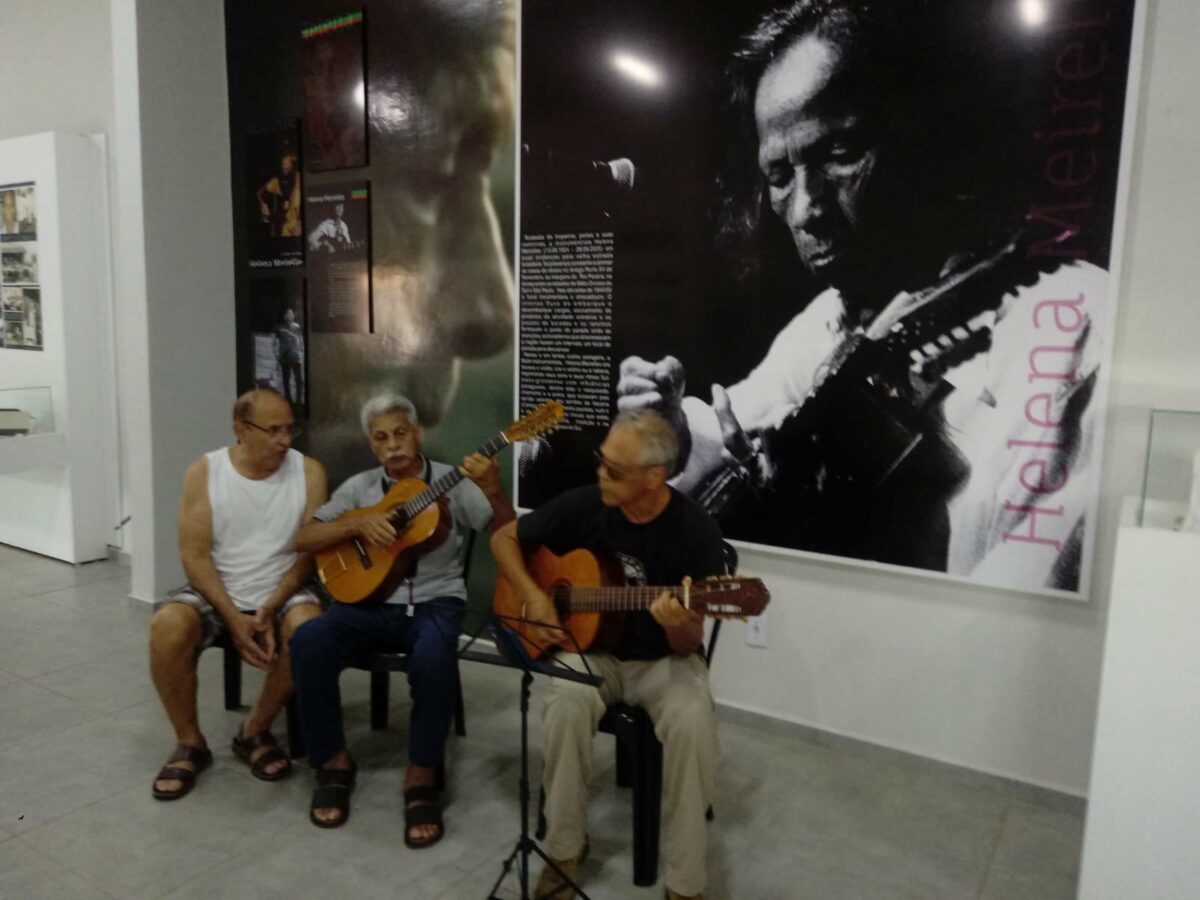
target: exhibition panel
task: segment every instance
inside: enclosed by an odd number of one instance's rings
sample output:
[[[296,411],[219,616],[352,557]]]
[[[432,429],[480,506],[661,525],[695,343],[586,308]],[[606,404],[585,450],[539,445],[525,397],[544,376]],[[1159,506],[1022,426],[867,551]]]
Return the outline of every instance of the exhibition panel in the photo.
[[[0,288],[5,336],[0,352],[0,402],[9,436],[0,440],[0,542],[77,563],[106,558],[112,525],[108,520],[115,462],[110,451],[114,425],[106,419],[111,403],[107,361],[109,338],[104,152],[100,143],[87,136],[49,133],[0,142],[0,197],[5,213],[0,242]]]

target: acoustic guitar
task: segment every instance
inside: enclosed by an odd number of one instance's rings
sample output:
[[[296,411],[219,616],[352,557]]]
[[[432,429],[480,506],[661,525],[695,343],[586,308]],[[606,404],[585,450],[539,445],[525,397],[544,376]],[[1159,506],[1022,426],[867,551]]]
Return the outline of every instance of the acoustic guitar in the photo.
[[[315,565],[318,576],[335,600],[349,604],[384,600],[394,592],[411,570],[416,559],[444,542],[453,523],[440,500],[466,477],[456,467],[430,484],[418,478],[401,479],[392,486],[384,497],[374,506],[347,512],[338,519],[374,514],[386,514],[397,533],[396,541],[386,546],[375,546],[360,537],[354,537],[315,553]],[[478,453],[490,458],[513,442],[527,440],[552,431],[564,418],[564,406],[556,401],[548,401],[510,425],[478,449]]]
[[[770,594],[761,579],[736,576],[717,580],[696,581],[689,586],[627,586],[618,565],[584,550],[574,550],[560,557],[542,546],[526,562],[533,579],[550,595],[564,630],[553,642],[533,641],[529,636],[531,625],[523,621],[525,612],[512,584],[501,573],[495,588],[493,610],[504,625],[517,633],[528,653],[536,659],[559,646],[572,650],[612,650],[621,634],[625,612],[648,609],[664,590],[671,591],[683,606],[712,618],[735,618],[758,615],[768,605]]]

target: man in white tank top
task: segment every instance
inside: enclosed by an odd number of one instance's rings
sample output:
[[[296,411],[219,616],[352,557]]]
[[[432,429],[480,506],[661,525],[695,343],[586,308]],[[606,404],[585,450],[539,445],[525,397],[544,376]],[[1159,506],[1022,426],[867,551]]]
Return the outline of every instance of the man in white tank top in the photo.
[[[319,599],[303,586],[311,574],[311,558],[293,550],[294,534],[326,498],[326,479],[322,466],[290,448],[296,429],[290,404],[274,390],[259,388],[240,396],[234,406],[233,423],[237,444],[208,453],[193,462],[185,474],[179,520],[180,554],[189,583],[157,604],[150,631],[150,672],[176,735],[177,746],[152,786],[155,799],[174,800],[190,792],[199,773],[210,765],[213,757],[198,723],[196,663],[199,653],[227,631],[243,660],[268,672],[260,696],[233,741],[233,752],[250,765],[252,773],[261,780],[275,781],[289,773],[291,764],[268,729],[293,691],[287,643],[297,626],[320,613]]]
[[[435,774],[442,763],[452,709],[457,643],[465,609],[466,589],[463,577],[467,530],[496,529],[516,517],[501,483],[495,460],[476,453],[463,459],[458,471],[467,477],[443,495],[443,514],[450,517],[451,530],[443,543],[420,555],[414,571],[383,604],[333,604],[326,613],[299,628],[292,639],[291,650],[302,731],[317,783],[309,819],[320,828],[338,827],[348,820],[356,767],[347,750],[337,678],[348,659],[360,652],[401,651],[408,655],[407,673],[413,700],[410,716],[408,763],[404,785],[405,844],[411,848],[429,847],[443,836],[441,800]],[[400,395],[386,394],[368,400],[361,410],[361,424],[380,466],[347,479],[296,535],[295,547],[311,553],[356,538],[382,547],[397,540],[397,531],[384,512],[345,517],[348,511],[376,506],[396,480],[416,478],[428,484],[451,475],[453,467],[426,459],[421,452],[421,430],[413,403]]]

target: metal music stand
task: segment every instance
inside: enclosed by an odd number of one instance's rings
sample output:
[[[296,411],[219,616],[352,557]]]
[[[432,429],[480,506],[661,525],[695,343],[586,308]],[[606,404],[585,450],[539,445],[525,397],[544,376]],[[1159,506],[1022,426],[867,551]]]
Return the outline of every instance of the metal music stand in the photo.
[[[568,649],[582,653],[572,634],[564,627],[517,617],[493,614],[499,625],[490,627],[499,656],[464,649],[459,657],[516,669],[522,672],[520,704],[521,738],[519,793],[521,825],[520,835],[514,849],[504,861],[502,871],[489,892],[488,900],[500,900],[496,893],[516,862],[522,900],[538,900],[530,894],[529,877],[529,855],[535,854],[556,871],[577,896],[585,900],[589,898],[534,841],[529,832],[529,817],[531,794],[529,778],[528,719],[530,688],[535,673],[598,687],[604,680],[588,671],[579,672],[554,658],[532,659],[515,631],[503,626],[507,623],[534,625],[563,632],[567,639]]]

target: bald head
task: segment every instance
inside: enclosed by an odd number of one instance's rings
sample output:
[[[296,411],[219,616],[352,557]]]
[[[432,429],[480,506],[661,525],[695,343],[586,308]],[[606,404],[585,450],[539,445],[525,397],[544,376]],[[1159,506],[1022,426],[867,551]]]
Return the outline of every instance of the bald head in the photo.
[[[267,387],[258,387],[245,392],[237,398],[233,407],[233,422],[251,420],[266,409],[276,412],[279,408],[277,404],[281,404],[290,411],[290,404],[284,396],[274,389]]]

